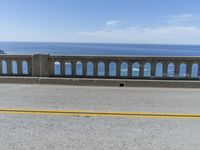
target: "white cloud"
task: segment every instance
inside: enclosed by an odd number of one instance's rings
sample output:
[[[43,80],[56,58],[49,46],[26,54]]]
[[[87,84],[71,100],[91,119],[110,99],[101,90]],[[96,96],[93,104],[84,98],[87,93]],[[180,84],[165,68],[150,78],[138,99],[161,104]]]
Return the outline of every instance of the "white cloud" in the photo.
[[[198,17],[193,15],[194,14],[188,14],[187,13],[183,14],[175,15],[171,16],[167,16],[168,20],[169,18],[169,23],[171,24],[182,23],[186,23],[199,20],[199,18]]]
[[[109,20],[111,21],[107,21],[105,24],[106,27],[112,27],[120,24],[121,22],[121,20]]]
[[[99,30],[92,32],[89,31],[72,33],[68,33],[68,38],[69,36],[72,41],[87,42],[96,42],[117,43],[149,43],[162,44],[160,43],[167,44],[200,44],[200,29],[199,27],[191,26],[164,26],[162,27],[147,28],[145,27],[131,27],[124,29]]]

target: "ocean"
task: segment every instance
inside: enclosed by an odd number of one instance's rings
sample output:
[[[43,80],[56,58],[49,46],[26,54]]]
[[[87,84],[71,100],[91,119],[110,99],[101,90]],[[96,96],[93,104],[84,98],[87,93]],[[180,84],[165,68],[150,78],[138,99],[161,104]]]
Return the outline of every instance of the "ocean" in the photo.
[[[42,43],[34,42],[36,43],[26,42],[0,42],[0,49],[4,50],[7,54],[27,54],[42,53],[46,53],[60,55],[119,55],[130,55],[151,56],[200,56],[200,44],[199,46],[195,45],[166,45],[134,44],[108,44],[86,43]]]
[[[47,53],[53,55],[106,55],[127,56],[200,56],[200,45],[164,45],[142,44],[109,44],[87,43],[51,43],[31,42],[0,42],[0,49],[5,51],[5,53],[10,54],[26,54]],[[125,65],[123,69],[122,67],[122,75],[126,75],[127,73],[127,69]],[[169,67],[169,76],[173,76],[173,67]],[[186,70],[185,68],[181,69],[181,76],[185,76]],[[199,68],[195,67],[192,73],[194,77],[196,73],[198,69]],[[150,68],[147,65],[147,68],[145,68],[145,74],[148,74]],[[59,66],[56,66],[55,73],[59,73]],[[103,70],[104,69],[100,68],[100,74],[103,74]],[[115,67],[111,67],[111,71],[111,72],[115,72],[112,69]],[[3,67],[5,71],[6,70],[4,65]],[[82,67],[78,66],[77,66],[78,69]],[[135,68],[136,73],[137,72],[137,68]],[[78,73],[81,70],[77,70]],[[160,70],[162,69],[157,69]]]

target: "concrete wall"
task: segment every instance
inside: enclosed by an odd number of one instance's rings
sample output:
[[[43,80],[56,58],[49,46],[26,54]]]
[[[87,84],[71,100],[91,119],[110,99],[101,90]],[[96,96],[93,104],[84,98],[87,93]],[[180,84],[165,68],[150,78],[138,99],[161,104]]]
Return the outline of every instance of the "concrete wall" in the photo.
[[[172,81],[175,80],[191,80],[190,84],[191,83],[195,82],[194,79],[196,80],[200,79],[200,69],[198,69],[198,73],[196,77],[192,77],[192,69],[194,64],[200,67],[200,57],[154,57],[120,56],[58,56],[54,56],[47,54],[36,54],[32,55],[0,55],[0,76],[4,76],[21,77],[25,76],[28,77],[46,77],[46,81],[44,78],[33,78],[28,82],[32,82],[33,79],[38,81],[39,79],[43,82],[50,81],[53,83],[57,82],[62,85],[61,81],[64,82],[76,84],[76,82],[82,82],[88,84],[94,82],[100,85],[103,84],[102,80],[97,80],[97,78],[102,79],[111,79],[109,80],[104,80],[107,82],[112,83],[112,85],[118,85],[121,80],[126,83],[127,86],[131,85],[134,80],[134,84],[139,86],[143,83],[141,79],[145,79],[145,86],[148,86],[148,84],[155,84],[155,82],[151,83],[152,80],[155,80],[161,84],[161,82],[167,82],[164,80],[169,80],[168,84],[173,83],[178,83],[178,81]],[[98,75],[98,66],[100,62],[104,64],[105,67],[104,70],[105,75],[101,76]],[[156,66],[158,63],[162,64],[162,76],[157,78],[156,74]],[[109,72],[111,63],[114,63],[116,66],[116,76],[110,76]],[[149,77],[144,77],[144,71],[146,63],[150,64],[151,68]],[[133,64],[139,63],[139,76],[133,76]],[[168,68],[169,64],[174,64],[174,76],[169,78],[168,73]],[[180,65],[185,63],[186,69],[186,73],[185,77],[180,77]],[[127,75],[121,77],[121,66],[123,63],[127,64]],[[90,77],[87,73],[88,65],[89,62],[93,64],[93,70],[94,74]],[[82,64],[82,74],[77,76],[76,67],[78,62]],[[69,63],[71,66],[71,74],[66,76],[66,63]],[[56,62],[60,69],[60,74],[55,74],[54,71]],[[13,61],[17,62],[17,74],[13,72]],[[23,62],[26,62],[28,69],[27,73],[24,73]],[[2,64],[7,65],[7,72],[3,72]],[[3,83],[3,79],[6,80],[4,77],[0,79]],[[187,82],[183,83],[189,86]],[[10,81],[12,78],[6,79]],[[23,82],[27,82],[23,78]],[[61,80],[60,78],[67,78]],[[113,83],[111,82],[116,81]]]

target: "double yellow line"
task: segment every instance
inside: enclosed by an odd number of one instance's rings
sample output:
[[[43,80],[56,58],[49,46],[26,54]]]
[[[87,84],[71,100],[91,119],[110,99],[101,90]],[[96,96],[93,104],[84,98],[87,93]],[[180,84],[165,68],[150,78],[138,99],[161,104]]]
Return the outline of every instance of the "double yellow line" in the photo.
[[[42,110],[24,109],[0,109],[0,114],[15,114],[34,115],[49,115],[68,116],[76,116],[95,117],[113,117],[132,118],[175,118],[179,119],[183,118],[188,119],[200,119],[200,114],[184,114],[166,113],[158,113],[140,112],[111,112],[93,111],[89,111],[63,110]]]

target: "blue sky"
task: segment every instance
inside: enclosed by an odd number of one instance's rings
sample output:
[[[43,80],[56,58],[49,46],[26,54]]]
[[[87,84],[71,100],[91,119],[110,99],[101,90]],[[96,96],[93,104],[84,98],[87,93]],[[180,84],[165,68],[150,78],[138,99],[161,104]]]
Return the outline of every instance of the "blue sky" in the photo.
[[[200,0],[0,0],[0,41],[27,41],[50,42],[87,42],[110,43],[137,43],[168,44],[200,44]]]

